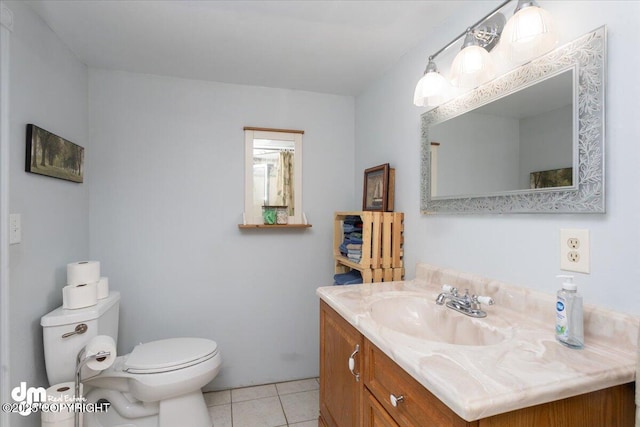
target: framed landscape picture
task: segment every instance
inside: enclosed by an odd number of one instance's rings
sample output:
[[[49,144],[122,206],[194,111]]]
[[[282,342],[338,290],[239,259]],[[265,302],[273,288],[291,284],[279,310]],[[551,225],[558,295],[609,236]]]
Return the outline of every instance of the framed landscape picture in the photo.
[[[542,188],[565,187],[573,185],[573,168],[571,167],[566,168],[542,171],[532,172],[530,174],[530,188],[533,189]]]
[[[84,164],[84,148],[37,126],[29,123],[27,127],[25,172],[28,172],[79,183],[83,183]]]

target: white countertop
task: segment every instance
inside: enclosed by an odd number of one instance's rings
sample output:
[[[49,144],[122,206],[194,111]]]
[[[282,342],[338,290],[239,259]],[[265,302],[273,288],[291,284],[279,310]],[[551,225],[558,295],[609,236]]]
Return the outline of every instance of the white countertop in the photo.
[[[416,279],[412,281],[322,287],[317,289],[317,295],[419,382],[461,417],[469,421],[635,381],[639,318],[586,304],[584,308],[585,348],[580,350],[569,349],[555,341],[555,296],[455,271],[419,264]],[[501,334],[503,341],[486,345],[456,345],[418,338],[411,324],[405,332],[385,326],[372,317],[372,304],[379,300],[403,296],[414,296],[424,301],[433,301],[433,310],[441,310],[437,316],[455,316],[455,322],[469,322],[470,317],[434,303],[444,283],[475,294],[492,296],[496,305],[482,307],[489,314],[485,319],[475,319],[485,330]]]

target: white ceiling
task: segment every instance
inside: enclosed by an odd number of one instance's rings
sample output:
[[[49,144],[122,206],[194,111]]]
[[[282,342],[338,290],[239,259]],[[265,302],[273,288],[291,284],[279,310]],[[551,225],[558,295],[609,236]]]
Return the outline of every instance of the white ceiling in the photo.
[[[293,0],[285,1],[105,0],[28,0],[28,4],[35,10],[81,61],[92,67],[223,82],[304,90],[355,96],[393,65],[400,57],[429,35],[434,28],[464,5],[465,1],[331,1]],[[417,79],[421,70],[415,70]]]

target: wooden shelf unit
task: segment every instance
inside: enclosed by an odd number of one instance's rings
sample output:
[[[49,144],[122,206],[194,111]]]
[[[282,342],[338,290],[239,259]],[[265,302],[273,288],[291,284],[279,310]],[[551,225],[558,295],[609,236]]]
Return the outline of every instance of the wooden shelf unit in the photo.
[[[333,251],[335,266],[335,273],[345,273],[352,269],[360,271],[364,283],[394,281],[402,280],[404,276],[403,249],[404,214],[399,212],[352,211],[350,212],[335,212],[334,217],[334,228]],[[362,256],[359,264],[351,261],[340,253],[339,247],[344,240],[343,223],[347,216],[359,216],[363,221],[362,238]]]

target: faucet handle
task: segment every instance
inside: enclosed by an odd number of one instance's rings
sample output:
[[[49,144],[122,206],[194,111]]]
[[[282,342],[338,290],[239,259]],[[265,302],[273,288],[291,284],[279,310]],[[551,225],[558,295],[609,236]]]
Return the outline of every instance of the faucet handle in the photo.
[[[490,297],[486,296],[477,296],[476,298],[477,302],[481,304],[492,305],[494,304],[494,300]]]
[[[454,287],[450,285],[446,284],[445,283],[442,287],[442,291],[444,292],[453,293],[457,292],[457,289]]]

